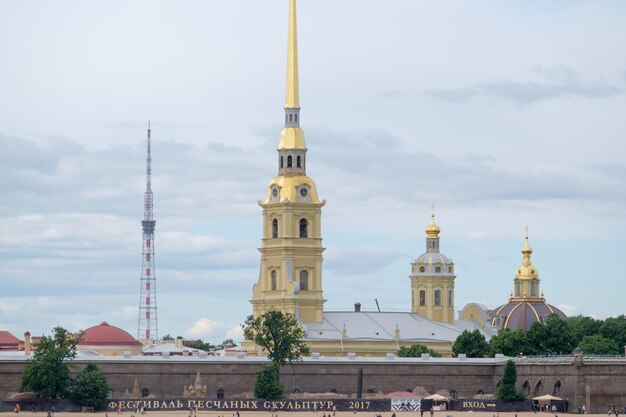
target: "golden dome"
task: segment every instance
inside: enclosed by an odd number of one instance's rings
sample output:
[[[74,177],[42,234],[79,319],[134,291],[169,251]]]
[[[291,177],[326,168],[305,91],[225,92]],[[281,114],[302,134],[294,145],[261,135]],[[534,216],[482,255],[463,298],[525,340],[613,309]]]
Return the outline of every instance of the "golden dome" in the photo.
[[[279,142],[278,149],[306,149],[304,134],[301,128],[291,127],[284,127],[281,132]]]
[[[434,212],[431,216],[431,224],[428,225],[425,230],[426,232],[427,238],[439,238],[440,228],[435,222],[435,217]]]
[[[312,179],[305,175],[278,175],[272,179],[269,185],[264,202],[266,204],[273,202],[284,202],[287,200],[291,202],[305,201],[309,203],[322,203],[319,199],[315,183]],[[307,190],[305,196],[303,197],[300,189],[304,187]],[[274,189],[277,189],[277,193],[276,197],[273,197]]]

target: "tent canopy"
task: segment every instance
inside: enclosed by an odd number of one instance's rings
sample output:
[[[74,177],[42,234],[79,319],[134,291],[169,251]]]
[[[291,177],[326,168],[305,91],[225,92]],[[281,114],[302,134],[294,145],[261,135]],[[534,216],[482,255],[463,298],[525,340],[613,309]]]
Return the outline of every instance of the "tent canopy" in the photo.
[[[444,401],[448,402],[450,400],[446,397],[438,394],[433,394],[431,395],[424,398],[424,399],[436,401]]]
[[[543,401],[545,402],[555,400],[562,400],[562,398],[546,394],[541,396],[535,397],[532,399],[534,400],[542,402]]]

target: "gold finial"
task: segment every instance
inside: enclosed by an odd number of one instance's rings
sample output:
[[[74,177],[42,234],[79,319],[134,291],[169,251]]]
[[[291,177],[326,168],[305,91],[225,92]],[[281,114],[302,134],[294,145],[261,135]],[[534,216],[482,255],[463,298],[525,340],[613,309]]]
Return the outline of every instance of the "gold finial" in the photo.
[[[298,63],[297,38],[296,0],[290,0],[289,18],[288,41],[287,74],[286,97],[285,108],[300,108],[299,99]]]
[[[439,227],[435,222],[435,216],[434,209],[435,207],[434,202],[431,206],[432,211],[431,214],[431,224],[428,225],[425,230],[427,235],[427,238],[439,238],[440,229]]]

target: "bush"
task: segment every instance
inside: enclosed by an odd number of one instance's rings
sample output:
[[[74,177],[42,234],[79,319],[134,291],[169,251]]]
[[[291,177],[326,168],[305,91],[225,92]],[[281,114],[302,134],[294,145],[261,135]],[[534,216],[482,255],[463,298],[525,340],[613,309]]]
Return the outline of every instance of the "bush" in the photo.
[[[279,371],[279,366],[275,364],[271,364],[265,366],[257,372],[254,391],[256,398],[259,398],[267,400],[275,400],[284,398],[285,394],[284,386],[279,381],[278,373]]]
[[[82,406],[98,408],[102,408],[106,403],[109,388],[107,382],[106,376],[103,375],[94,364],[88,364],[86,368],[78,375],[71,388],[70,393],[70,398],[73,402]]]

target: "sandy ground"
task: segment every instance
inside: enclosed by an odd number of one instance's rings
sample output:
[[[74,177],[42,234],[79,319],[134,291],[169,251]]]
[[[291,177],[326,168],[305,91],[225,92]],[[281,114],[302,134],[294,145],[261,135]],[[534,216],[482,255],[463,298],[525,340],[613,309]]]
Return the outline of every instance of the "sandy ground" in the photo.
[[[435,417],[446,417],[450,416],[455,417],[554,417],[549,413],[537,413],[527,412],[509,413],[477,412],[441,411],[435,413]],[[78,413],[62,412],[57,412],[54,417],[108,417],[117,417],[117,412]],[[147,417],[188,417],[189,413],[185,410],[178,411],[151,411],[146,414]],[[279,412],[278,417],[323,417],[324,413],[322,412],[315,413],[311,412]],[[337,411],[335,417],[373,417],[380,413],[374,412],[341,412]],[[197,417],[233,417],[234,413],[226,411],[222,412],[212,411],[198,411]],[[240,417],[272,417],[271,412],[261,411],[255,411],[245,412],[240,412]],[[420,417],[420,412],[396,412],[396,417]],[[22,412],[18,417],[46,417],[46,413],[39,412],[35,414],[28,412]],[[9,412],[0,413],[1,417],[17,417],[15,413]],[[139,417],[129,412],[124,412],[119,417]],[[606,414],[587,414],[584,416],[595,417],[606,417]],[[383,417],[391,417],[392,412],[389,411],[381,413]],[[429,417],[429,414],[425,412],[423,417]],[[559,413],[563,415],[566,413]]]

